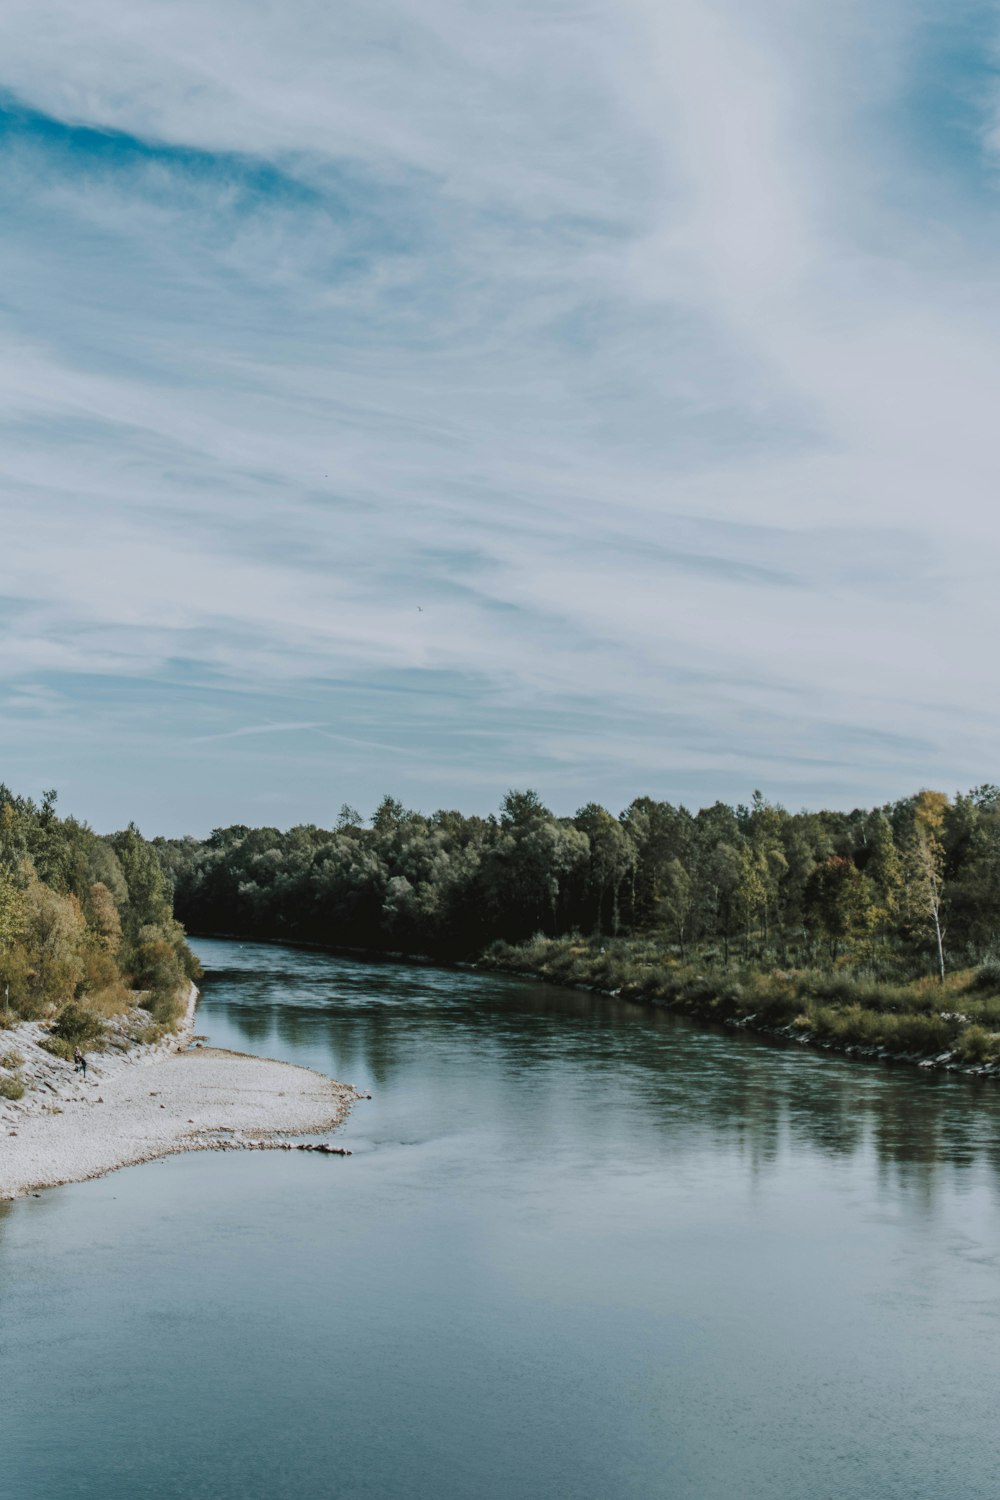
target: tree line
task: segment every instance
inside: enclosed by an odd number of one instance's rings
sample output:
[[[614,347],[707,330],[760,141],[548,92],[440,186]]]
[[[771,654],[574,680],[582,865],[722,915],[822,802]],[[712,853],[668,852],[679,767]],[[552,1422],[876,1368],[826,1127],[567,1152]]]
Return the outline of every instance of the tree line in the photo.
[[[26,1018],[41,1017],[67,1002],[81,1002],[95,1014],[110,1015],[124,1008],[138,990],[156,1022],[171,1023],[185,979],[194,976],[198,966],[185,941],[182,927],[173,914],[173,890],[159,855],[133,824],[109,836],[99,836],[84,823],[57,815],[55,791],[45,793],[40,803],[17,795],[0,783],[0,1019],[11,1014]]]
[[[683,962],[853,968],[883,979],[900,980],[980,960],[1000,937],[1000,788],[986,785],[953,797],[930,789],[875,809],[791,813],[755,792],[748,805],[714,804],[697,812],[642,796],[617,815],[592,802],[570,817],[556,817],[532,791],[510,791],[496,817],[467,817],[456,811],[412,812],[387,795],[369,821],[345,805],[332,829],[303,824],[285,831],[239,825],[214,830],[208,838],[152,841],[175,891],[175,914],[190,930],[453,957],[474,956],[498,938],[515,944],[535,935],[654,933]]]

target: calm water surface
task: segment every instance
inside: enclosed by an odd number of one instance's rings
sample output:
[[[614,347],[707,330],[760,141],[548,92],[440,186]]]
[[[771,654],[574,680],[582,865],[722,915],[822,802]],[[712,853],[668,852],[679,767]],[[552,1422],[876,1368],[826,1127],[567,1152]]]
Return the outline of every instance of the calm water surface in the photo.
[[[782,1050],[608,1000],[492,977],[360,962],[288,949],[199,941],[207,973],[199,1027],[217,1044],[305,1064],[372,1091],[338,1135],[355,1153],[347,1160],[271,1153],[181,1156],[0,1208],[0,1491],[22,1500],[357,1497],[361,1500],[657,1500],[970,1500],[997,1496],[1000,1362],[1000,1089]]]

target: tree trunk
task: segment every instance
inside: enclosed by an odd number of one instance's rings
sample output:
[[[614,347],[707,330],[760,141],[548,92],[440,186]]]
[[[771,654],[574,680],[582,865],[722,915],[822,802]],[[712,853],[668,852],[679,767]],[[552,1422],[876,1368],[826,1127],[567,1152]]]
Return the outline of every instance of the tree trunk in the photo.
[[[938,954],[940,983],[944,984],[945,978],[945,960],[943,948],[943,935],[940,920],[940,911],[936,902],[933,909],[933,917]]]

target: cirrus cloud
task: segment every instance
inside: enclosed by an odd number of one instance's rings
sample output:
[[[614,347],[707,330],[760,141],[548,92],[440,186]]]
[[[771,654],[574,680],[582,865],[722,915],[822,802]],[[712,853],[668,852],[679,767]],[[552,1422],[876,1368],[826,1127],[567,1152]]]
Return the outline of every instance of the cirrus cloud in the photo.
[[[994,261],[996,104],[982,7],[850,3],[829,14],[795,0],[475,4],[386,0],[351,15],[320,5],[164,0],[141,7],[12,0],[5,13],[0,421],[3,425],[0,684],[5,779],[33,790],[56,781],[75,810],[106,827],[138,814],[152,831],[202,830],[224,820],[331,818],[342,799],[370,806],[387,786],[412,803],[490,809],[508,784],[530,782],[561,812],[595,796],[614,806],[643,791],[693,802],[762,788],[783,800],[852,803],[993,776],[997,452],[990,418],[1000,296]]]

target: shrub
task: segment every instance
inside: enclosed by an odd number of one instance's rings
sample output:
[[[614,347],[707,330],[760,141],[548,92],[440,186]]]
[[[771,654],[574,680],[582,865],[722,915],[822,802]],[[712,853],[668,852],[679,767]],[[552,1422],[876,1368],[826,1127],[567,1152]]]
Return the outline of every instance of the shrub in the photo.
[[[966,1044],[970,1060],[1000,1055],[1000,949],[996,958],[998,983],[986,983],[987,965],[979,965],[983,979],[970,981],[967,973],[949,974],[943,987],[936,974],[905,982],[900,965],[881,960],[858,973],[842,967],[833,972],[790,967],[763,972],[747,964],[733,965],[723,972],[707,964],[703,953],[696,963],[683,964],[667,956],[662,942],[637,936],[624,939],[537,938],[520,947],[497,941],[484,956],[484,966],[538,974],[554,982],[607,988],[671,1004],[687,1012],[715,1017],[754,1015],[760,1022],[812,1031],[839,1044],[924,1056],[951,1050],[969,1022],[975,1025]],[[997,991],[966,999],[971,988]]]
[[[80,1003],[73,1001],[64,1006],[53,1028],[53,1035],[72,1045],[79,1045],[97,1040],[102,1034],[103,1028],[100,1019]]]
[[[925,1054],[947,1050],[953,1045],[953,1027],[939,1015],[915,1015],[899,1016],[897,1023],[898,1042],[903,1051]]]
[[[986,998],[968,1000],[964,1001],[964,1007],[972,1020],[994,1031],[1000,1030],[1000,996],[991,996]]]
[[[73,1061],[74,1048],[72,1044],[60,1036],[51,1035],[41,1039],[38,1044],[42,1049],[55,1056],[67,1061]]]
[[[958,1039],[955,1050],[961,1060],[973,1064],[983,1064],[995,1055],[1000,1037],[989,1032],[980,1025],[973,1024],[964,1028]]]
[[[160,1041],[166,1034],[166,1028],[151,1021],[147,1024],[133,1028],[130,1033],[130,1038],[133,1043],[140,1045],[150,1045]]]
[[[98,940],[92,939],[85,948],[83,954],[83,973],[81,983],[83,991],[89,993],[103,990],[115,984],[119,977],[118,967],[113,954],[101,946]]]
[[[143,1008],[149,1012],[154,1022],[163,1029],[174,1029],[183,1014],[185,997],[185,993],[180,987],[166,991],[154,991],[144,996],[141,1003]]]
[[[856,998],[857,982],[847,974],[822,974],[811,976],[811,989],[818,999],[836,1004],[840,1003],[849,1004]]]
[[[176,951],[166,938],[161,936],[151,936],[140,944],[136,953],[135,981],[139,988],[157,993],[171,993],[179,988],[185,977],[183,966]]]
[[[14,1073],[0,1080],[0,1097],[9,1100],[15,1101],[20,1099],[25,1095],[26,1089],[23,1079],[19,1073]]]
[[[133,1001],[132,994],[120,979],[105,988],[86,995],[86,1009],[96,1016],[110,1018],[123,1014],[131,1008]]]
[[[16,1069],[23,1065],[24,1059],[22,1055],[14,1050],[0,1054],[0,1067],[8,1069]]]
[[[986,990],[1000,992],[1000,954],[989,953],[976,968],[968,988],[976,990]]]

